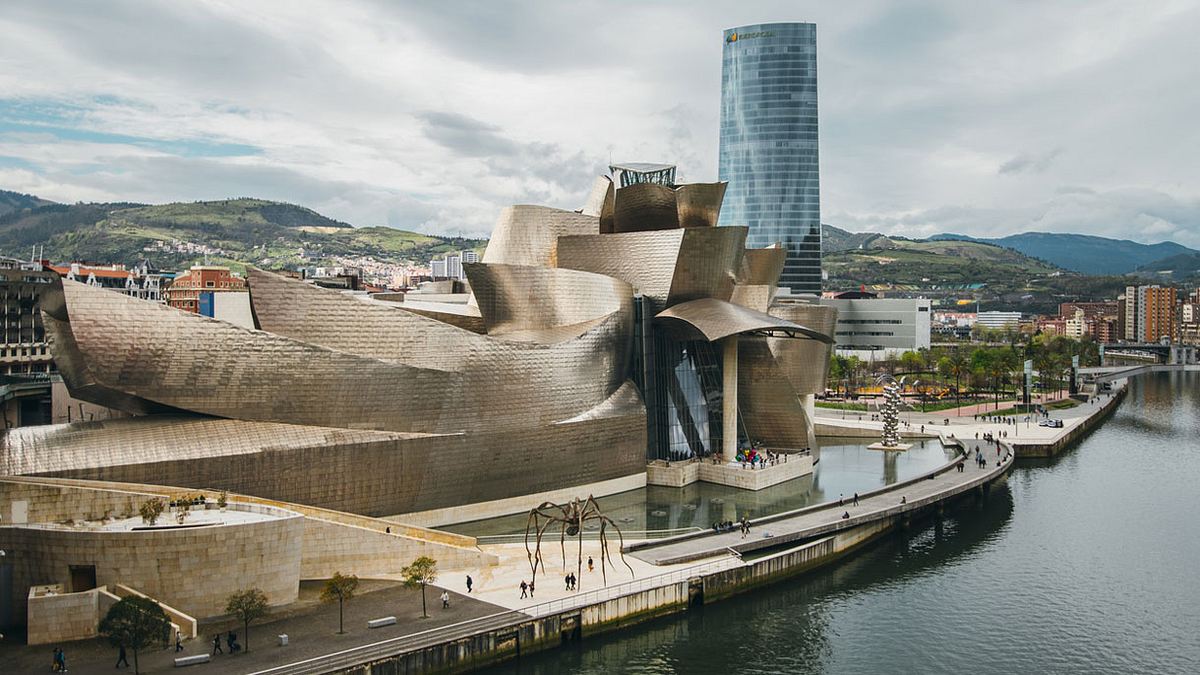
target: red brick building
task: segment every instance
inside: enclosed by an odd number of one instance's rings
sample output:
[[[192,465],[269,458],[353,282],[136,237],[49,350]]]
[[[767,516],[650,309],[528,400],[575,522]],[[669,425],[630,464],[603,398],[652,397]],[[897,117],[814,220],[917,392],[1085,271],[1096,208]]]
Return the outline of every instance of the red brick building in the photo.
[[[231,272],[229,268],[218,266],[194,266],[189,270],[178,275],[166,290],[167,304],[178,309],[195,313],[199,313],[199,297],[202,292],[247,292],[245,279]]]

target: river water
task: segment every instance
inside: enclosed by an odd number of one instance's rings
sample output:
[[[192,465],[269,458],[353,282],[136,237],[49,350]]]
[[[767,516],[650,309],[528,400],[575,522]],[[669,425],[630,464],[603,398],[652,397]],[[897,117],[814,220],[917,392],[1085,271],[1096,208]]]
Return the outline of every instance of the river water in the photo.
[[[939,521],[926,521],[905,532],[895,533],[824,569],[729,600],[504,664],[496,672],[532,674],[569,673],[1024,673],[1200,673],[1200,372],[1139,376],[1116,413],[1083,442],[1051,461],[1020,460],[1007,481],[982,502],[962,502]]]

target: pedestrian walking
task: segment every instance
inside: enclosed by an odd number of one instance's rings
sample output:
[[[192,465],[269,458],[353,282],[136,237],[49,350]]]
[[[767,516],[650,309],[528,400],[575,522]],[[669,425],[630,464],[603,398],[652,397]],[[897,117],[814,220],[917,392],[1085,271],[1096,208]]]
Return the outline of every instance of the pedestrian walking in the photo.
[[[58,647],[56,647],[54,651],[54,670],[57,672],[67,672],[67,667],[64,650]]]
[[[594,571],[594,566],[593,559],[590,555],[587,562],[588,570],[590,572]]]
[[[237,649],[237,642],[236,644],[237,635],[235,631],[230,631],[227,633],[226,640],[227,646],[230,654],[234,654]]]
[[[859,504],[859,497],[857,492],[855,492],[853,496],[853,502],[852,502],[854,506],[858,506]]]
[[[448,609],[450,605],[449,600],[450,602],[450,597],[447,591],[444,590],[440,597],[442,602],[442,609]]]
[[[566,590],[571,590],[570,578],[570,574],[564,576],[565,591]]]
[[[214,635],[213,642],[213,649],[211,655],[222,654],[224,653],[221,644],[221,636],[218,632],[218,634]]]
[[[129,667],[125,646],[122,644],[118,648],[119,650],[118,654],[118,658],[116,662],[115,668],[125,667]]]
[[[535,583],[535,582],[531,580],[528,586],[529,593],[529,597],[532,598],[534,597]]]
[[[473,581],[471,575],[466,575],[466,586],[468,593],[472,593]]]
[[[577,576],[573,571],[570,575],[570,582],[571,590],[577,590]]]
[[[523,599],[528,597],[528,585],[523,579],[520,584],[521,596],[519,596]]]
[[[175,633],[175,652],[177,653],[183,650],[181,633],[177,630]]]

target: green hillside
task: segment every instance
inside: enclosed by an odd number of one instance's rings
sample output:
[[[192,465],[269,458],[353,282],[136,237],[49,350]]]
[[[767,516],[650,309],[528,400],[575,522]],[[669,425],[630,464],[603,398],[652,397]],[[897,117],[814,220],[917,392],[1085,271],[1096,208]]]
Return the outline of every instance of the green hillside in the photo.
[[[423,263],[442,254],[465,249],[483,250],[484,241],[454,237],[439,237],[381,227],[355,228],[300,206],[257,199],[234,199],[217,201],[147,205],[123,203],[99,204],[51,205],[0,215],[0,254],[23,256],[32,245],[45,246],[45,256],[57,260],[133,263],[144,259],[161,268],[183,267],[204,259],[256,264],[270,268],[293,267],[304,264],[319,264],[335,257],[370,256],[382,261]]]
[[[32,209],[53,204],[54,202],[41,199],[33,195],[26,194],[10,191],[0,190],[0,215],[4,215],[15,211],[19,211],[27,209]]]
[[[890,283],[904,285],[937,286],[962,286],[970,284],[1002,285],[1008,288],[1019,288],[1034,278],[1063,273],[1060,269],[1010,249],[970,241],[916,241],[881,237],[867,244],[867,248],[827,254],[822,261],[831,281],[828,286]]]

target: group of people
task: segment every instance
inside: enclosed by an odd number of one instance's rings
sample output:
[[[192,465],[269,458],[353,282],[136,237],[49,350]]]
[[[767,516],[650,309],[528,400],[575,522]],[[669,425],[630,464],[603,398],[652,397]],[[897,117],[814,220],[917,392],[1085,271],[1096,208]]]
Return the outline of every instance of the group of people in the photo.
[[[52,672],[67,672],[67,667],[65,653],[61,648],[56,646],[53,651],[52,664]]]
[[[735,526],[736,526],[742,534],[742,538],[746,538],[750,532],[750,523],[747,516],[743,515],[738,521],[721,521],[712,524],[711,529],[716,533],[732,532]]]
[[[741,460],[741,467],[754,469],[756,468],[761,469],[767,466],[772,466],[787,462],[787,455],[767,451],[756,453],[748,459]]]
[[[857,492],[855,492],[852,497],[852,506],[859,506],[859,496]],[[843,506],[845,503],[845,499],[843,494],[839,494],[839,498],[838,502],[839,506]]]
[[[1006,450],[998,443],[996,447],[997,456],[996,465],[998,467],[1011,456],[1011,450]],[[979,468],[986,468],[988,464],[988,460],[984,456],[980,447],[976,445],[974,459]]]
[[[1008,437],[1007,431],[1002,430],[997,433],[985,432],[982,435],[982,439],[990,443],[996,443],[999,448],[999,439]],[[981,435],[976,431],[975,438],[980,440]]]
[[[231,630],[225,636],[225,641],[230,655],[234,654],[241,650],[241,646],[237,641],[237,633]],[[222,637],[220,633],[214,635],[212,643],[213,647],[211,655],[221,654],[225,653],[222,648],[221,643]]]
[[[535,584],[533,580],[527,582],[523,580],[519,583],[519,588],[521,593],[520,598],[534,598]],[[565,575],[564,579],[566,590],[573,591],[578,589],[578,579],[574,572]],[[589,556],[586,563],[588,572],[594,572],[594,557]],[[470,577],[468,577],[468,593],[470,590],[471,584]]]

